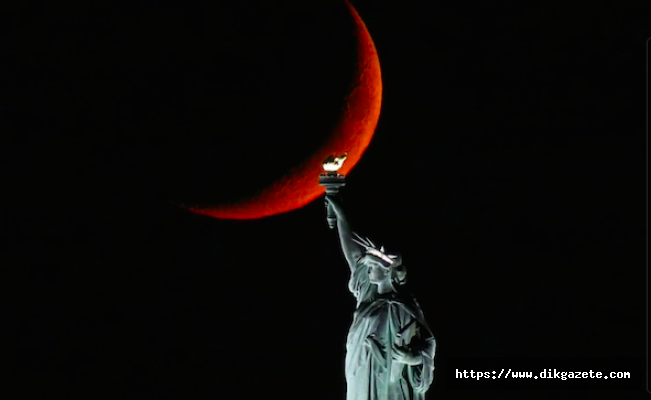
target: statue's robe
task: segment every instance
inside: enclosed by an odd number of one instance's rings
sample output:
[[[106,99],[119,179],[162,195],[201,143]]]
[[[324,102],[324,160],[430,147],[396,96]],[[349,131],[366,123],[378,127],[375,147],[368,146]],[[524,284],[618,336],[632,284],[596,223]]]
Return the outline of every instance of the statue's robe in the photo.
[[[412,295],[393,292],[381,295],[377,293],[377,286],[368,281],[368,266],[358,262],[351,275],[349,288],[358,301],[352,325],[347,336],[345,369],[347,385],[347,400],[422,400],[433,379],[435,344],[435,339],[423,316],[421,308]],[[414,367],[392,360],[392,344],[399,346],[409,345],[422,353],[423,363]]]

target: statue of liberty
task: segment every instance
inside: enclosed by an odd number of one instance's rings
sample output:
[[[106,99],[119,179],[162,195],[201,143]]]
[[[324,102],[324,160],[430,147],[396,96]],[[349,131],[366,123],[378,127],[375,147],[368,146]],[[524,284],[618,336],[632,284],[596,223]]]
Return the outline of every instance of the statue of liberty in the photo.
[[[345,371],[347,386],[347,400],[424,400],[426,392],[432,383],[434,367],[433,361],[436,342],[417,301],[405,288],[407,272],[400,255],[387,253],[382,245],[379,249],[369,239],[365,239],[352,232],[342,207],[334,196],[326,195],[326,205],[336,217],[336,224],[342,249],[350,269],[349,289],[358,302],[347,338],[346,348]]]

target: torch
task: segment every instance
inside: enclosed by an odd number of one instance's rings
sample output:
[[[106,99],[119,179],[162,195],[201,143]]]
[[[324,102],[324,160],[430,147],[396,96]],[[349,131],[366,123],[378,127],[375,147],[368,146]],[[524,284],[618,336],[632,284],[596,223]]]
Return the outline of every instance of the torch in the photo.
[[[320,186],[324,186],[326,189],[326,196],[335,196],[339,193],[339,189],[345,185],[345,176],[337,172],[341,167],[347,157],[347,153],[344,153],[344,155],[340,157],[336,157],[333,155],[329,156],[323,163],[323,168],[326,172],[318,177]],[[332,208],[326,205],[327,220],[329,228],[333,230],[336,225],[336,216]]]

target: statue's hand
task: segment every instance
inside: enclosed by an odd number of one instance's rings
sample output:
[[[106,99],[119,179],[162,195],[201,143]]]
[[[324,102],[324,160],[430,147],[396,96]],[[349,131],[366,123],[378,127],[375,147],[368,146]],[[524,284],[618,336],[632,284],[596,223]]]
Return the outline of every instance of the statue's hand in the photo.
[[[392,359],[400,363],[413,366],[422,364],[423,360],[422,357],[422,353],[419,351],[415,351],[407,346],[397,346],[393,343],[392,350]]]
[[[327,206],[331,207],[332,209],[335,213],[337,217],[341,217],[343,214],[343,210],[341,205],[338,200],[334,197],[332,196],[326,196],[325,198],[325,202]]]

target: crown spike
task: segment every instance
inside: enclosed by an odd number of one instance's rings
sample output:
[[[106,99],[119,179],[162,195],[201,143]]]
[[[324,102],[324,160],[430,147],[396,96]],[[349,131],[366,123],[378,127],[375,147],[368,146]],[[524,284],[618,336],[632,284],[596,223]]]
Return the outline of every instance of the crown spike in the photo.
[[[354,238],[352,238],[352,241],[363,247],[368,250],[369,248],[370,247],[365,244],[359,241]]]
[[[358,239],[362,242],[365,247],[371,247],[375,248],[374,244],[370,241],[370,239],[362,237],[358,234],[354,232],[353,232]]]

